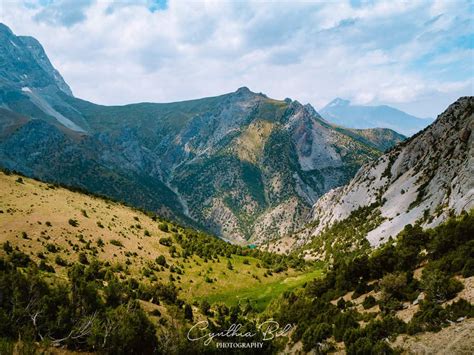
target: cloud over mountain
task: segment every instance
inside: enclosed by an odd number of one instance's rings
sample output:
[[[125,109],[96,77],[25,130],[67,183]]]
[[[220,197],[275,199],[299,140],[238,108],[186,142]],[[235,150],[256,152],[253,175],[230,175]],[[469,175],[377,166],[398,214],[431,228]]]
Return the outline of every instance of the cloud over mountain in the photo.
[[[346,97],[356,104],[390,104],[421,117],[434,116],[459,95],[472,94],[472,2],[452,2],[440,1],[420,2],[360,1],[272,3],[260,1],[210,1],[190,2],[155,0],[109,2],[103,1],[25,0],[3,4],[0,19],[20,34],[33,33],[43,43],[55,66],[60,70],[79,96],[106,104],[127,103],[140,100],[155,101],[173,101],[219,94],[246,85],[275,97],[291,96],[303,102],[310,102],[319,108],[336,96]]]

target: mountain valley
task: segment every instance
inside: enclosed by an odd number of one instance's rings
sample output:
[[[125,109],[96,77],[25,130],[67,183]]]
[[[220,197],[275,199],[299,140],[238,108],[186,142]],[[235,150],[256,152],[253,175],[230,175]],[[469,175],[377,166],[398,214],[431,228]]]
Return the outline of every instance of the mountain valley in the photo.
[[[359,107],[339,98],[320,112],[293,99],[276,100],[244,87],[219,96],[169,103],[140,103],[107,107],[77,98],[50,61],[40,43],[32,37],[16,36],[5,24],[0,26],[0,354],[211,354],[230,353],[295,354],[355,354],[471,353],[474,310],[474,97],[460,97],[431,123],[388,107]],[[352,119],[364,118],[364,128],[357,127]],[[398,133],[393,123],[398,122],[407,136]]]

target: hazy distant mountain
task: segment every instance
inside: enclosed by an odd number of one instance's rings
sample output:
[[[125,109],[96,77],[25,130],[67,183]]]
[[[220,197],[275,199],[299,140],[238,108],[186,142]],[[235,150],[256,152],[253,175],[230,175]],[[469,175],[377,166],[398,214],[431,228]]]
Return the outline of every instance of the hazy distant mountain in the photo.
[[[337,98],[320,110],[321,115],[330,122],[347,127],[354,128],[374,128],[378,127],[385,128],[389,128],[408,136],[412,135],[429,125],[434,120],[431,118],[421,118],[410,115],[404,112],[392,107],[384,105],[378,106],[367,106],[353,105],[347,100]]]
[[[329,124],[309,105],[290,100],[279,101],[243,88],[221,96],[167,104],[142,103],[122,106],[102,106],[75,98],[61,76],[52,66],[39,42],[29,37],[16,36],[3,24],[0,28],[0,154],[0,165],[33,177],[78,187],[115,198],[137,206],[196,224],[232,241],[260,240],[289,233],[299,226],[315,201],[328,190],[346,184],[363,163],[378,157],[382,151],[405,138],[390,130],[349,130]]]

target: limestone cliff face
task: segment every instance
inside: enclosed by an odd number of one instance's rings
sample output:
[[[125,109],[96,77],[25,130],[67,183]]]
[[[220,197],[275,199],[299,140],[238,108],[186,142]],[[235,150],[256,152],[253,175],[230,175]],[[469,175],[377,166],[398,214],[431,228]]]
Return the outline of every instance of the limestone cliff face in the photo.
[[[313,207],[311,220],[315,226],[299,234],[300,243],[315,237],[326,227],[337,221],[343,220],[360,207],[374,205],[381,213],[383,220],[381,224],[367,234],[367,239],[373,247],[388,240],[390,236],[395,236],[408,224],[413,224],[418,221],[425,227],[432,227],[442,222],[451,214],[457,214],[474,207],[474,136],[472,132],[474,128],[474,97],[462,97],[448,107],[446,111],[440,115],[434,123],[410,139],[398,145],[374,162],[365,164],[351,181],[345,186],[334,189],[325,194]]]

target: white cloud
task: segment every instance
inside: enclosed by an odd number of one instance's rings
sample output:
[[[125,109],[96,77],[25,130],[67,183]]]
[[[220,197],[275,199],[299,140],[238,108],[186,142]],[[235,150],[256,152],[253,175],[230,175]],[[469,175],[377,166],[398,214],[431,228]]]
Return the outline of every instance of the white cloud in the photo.
[[[120,104],[141,101],[166,102],[221,94],[245,85],[256,91],[278,98],[289,97],[321,107],[336,96],[348,98],[357,103],[383,103],[394,104],[424,116],[434,115],[444,109],[440,95],[472,94],[472,50],[455,47],[456,40],[472,34],[472,18],[469,1],[457,1],[455,6],[446,1],[380,1],[363,3],[353,7],[349,1],[316,2],[264,1],[169,1],[165,9],[150,11],[150,0],[116,2],[97,0],[90,4],[77,0],[75,10],[68,6],[68,1],[55,1],[46,7],[33,0],[23,2],[0,0],[0,19],[18,34],[33,35],[43,44],[51,60],[71,86],[76,96],[103,104]]]

